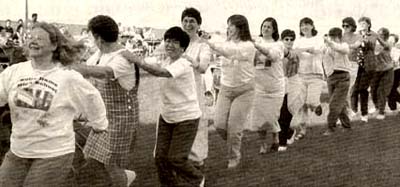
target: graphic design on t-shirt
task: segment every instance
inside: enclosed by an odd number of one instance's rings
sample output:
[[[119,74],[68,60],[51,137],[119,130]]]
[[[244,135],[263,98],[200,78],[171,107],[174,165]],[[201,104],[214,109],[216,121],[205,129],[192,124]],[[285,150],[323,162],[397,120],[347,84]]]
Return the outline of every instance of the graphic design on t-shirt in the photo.
[[[267,57],[259,52],[257,52],[256,55],[254,63],[256,69],[265,69],[269,67],[271,67],[272,62],[270,58]]]
[[[17,85],[18,90],[16,95],[14,99],[16,106],[26,108],[37,109],[45,111],[48,111],[50,107],[55,94],[57,93],[57,89],[58,85],[52,81],[43,77],[38,78],[34,78],[28,77],[30,78],[24,78],[20,79]]]

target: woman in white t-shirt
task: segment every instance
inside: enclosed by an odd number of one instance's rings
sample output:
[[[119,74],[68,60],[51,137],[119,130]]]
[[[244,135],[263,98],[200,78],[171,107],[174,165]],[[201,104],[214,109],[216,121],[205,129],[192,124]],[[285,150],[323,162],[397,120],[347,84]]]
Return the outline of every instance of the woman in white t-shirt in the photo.
[[[261,31],[259,40],[254,43],[256,49],[258,49],[254,62],[255,70],[255,96],[253,102],[253,107],[251,119],[252,119],[252,129],[257,130],[262,141],[260,150],[260,154],[265,154],[267,151],[266,137],[267,133],[272,133],[272,144],[270,148],[271,151],[278,151],[279,143],[279,137],[278,135],[280,128],[278,121],[283,100],[285,93],[285,77],[283,67],[284,48],[283,43],[279,41],[279,32],[277,23],[274,18],[269,17],[264,20],[261,25]]]
[[[198,65],[182,57],[183,54],[189,45],[190,39],[188,34],[178,27],[172,27],[165,32],[164,37],[164,49],[166,58],[153,63],[149,63],[126,51],[120,53],[132,63],[136,64],[141,68],[153,75],[159,77],[161,102],[161,112],[158,121],[157,136],[155,154],[155,161],[158,171],[158,175],[161,186],[204,186],[204,176],[201,171],[189,158],[198,128],[200,118],[202,114],[197,96],[195,77],[193,69]]]
[[[212,50],[225,57],[221,65],[221,86],[219,95],[216,106],[215,119],[215,124],[217,131],[225,141],[227,139],[228,153],[228,168],[234,168],[240,163],[241,155],[240,151],[244,125],[247,119],[248,113],[251,107],[254,95],[254,69],[253,64],[256,50],[252,42],[247,19],[241,15],[231,15],[227,21],[228,25],[227,32],[228,41],[221,43],[211,43],[207,34],[202,35],[203,41],[209,45]]]
[[[305,135],[307,126],[311,121],[310,111],[314,112],[318,115],[322,115],[322,109],[320,103],[320,97],[324,83],[324,72],[322,62],[322,57],[323,39],[317,36],[317,30],[316,30],[312,19],[306,17],[300,20],[300,38],[295,41],[293,49],[297,52],[299,59],[299,66],[298,73],[300,80],[300,84],[296,85],[296,91],[302,99],[303,107],[296,110],[293,116],[292,125],[299,128],[298,134],[296,136],[296,140],[302,139]]]
[[[64,68],[73,62],[75,53],[68,41],[54,25],[41,22],[34,25],[28,43],[29,53],[31,60],[11,66],[0,74],[0,106],[9,103],[12,123],[11,146],[0,169],[0,186],[70,186],[72,182],[68,180],[71,172],[75,149],[75,135],[73,129],[73,118],[81,113],[88,117],[89,124],[95,132],[104,131],[108,125],[105,106],[99,92],[77,72]]]

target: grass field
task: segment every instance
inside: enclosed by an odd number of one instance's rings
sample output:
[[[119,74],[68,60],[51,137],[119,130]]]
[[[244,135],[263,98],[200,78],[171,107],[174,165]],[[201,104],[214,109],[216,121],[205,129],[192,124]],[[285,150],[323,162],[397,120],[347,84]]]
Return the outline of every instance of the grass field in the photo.
[[[314,123],[303,140],[296,142],[285,152],[262,155],[258,155],[259,142],[255,132],[246,132],[243,139],[242,156],[242,162],[236,169],[230,170],[226,169],[227,164],[225,142],[214,132],[210,130],[209,141],[209,157],[206,163],[206,186],[211,187],[215,186],[232,187],[257,186],[306,186],[330,186],[374,186],[400,186],[400,116],[391,116],[382,121],[371,119],[369,123],[365,124],[355,121],[352,130],[346,131],[339,129],[331,136],[326,137],[321,135],[325,129],[323,124],[326,117],[326,111],[322,117],[314,118]],[[151,187],[158,186],[157,172],[152,158],[155,139],[155,120],[159,111],[158,87],[155,79],[145,76],[142,80],[139,94],[141,126],[136,144],[136,150],[133,154],[133,162],[132,167],[136,172],[138,176],[132,186],[142,187],[147,186]]]

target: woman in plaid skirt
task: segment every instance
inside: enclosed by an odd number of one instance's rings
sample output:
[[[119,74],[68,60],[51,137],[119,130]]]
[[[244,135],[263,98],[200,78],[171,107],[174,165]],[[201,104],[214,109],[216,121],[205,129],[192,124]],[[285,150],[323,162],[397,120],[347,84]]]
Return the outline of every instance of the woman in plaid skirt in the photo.
[[[125,50],[122,46],[117,43],[118,35],[118,26],[114,20],[107,16],[100,15],[93,18],[89,21],[88,28],[94,37],[95,43],[99,49],[88,61],[86,65],[78,64],[74,68],[85,76],[94,78],[94,85],[100,92],[105,103],[107,111],[107,117],[109,121],[109,125],[107,132],[101,133],[90,132],[84,148],[84,153],[88,163],[80,170],[78,177],[90,179],[90,186],[127,186],[132,182],[136,175],[133,171],[127,170],[129,163],[129,156],[136,138],[136,133],[139,121],[137,93],[138,87],[138,72],[134,65],[130,63],[120,55],[121,50]],[[90,175],[90,171],[95,171],[97,174]],[[85,176],[86,172],[89,171],[89,176]],[[95,179],[102,181],[97,183]]]

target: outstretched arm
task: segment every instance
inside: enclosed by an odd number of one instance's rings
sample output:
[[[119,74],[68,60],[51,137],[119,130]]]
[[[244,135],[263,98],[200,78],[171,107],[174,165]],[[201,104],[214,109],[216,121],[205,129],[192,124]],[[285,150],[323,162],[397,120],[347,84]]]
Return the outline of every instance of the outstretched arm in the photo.
[[[162,77],[172,77],[172,76],[168,70],[157,65],[146,63],[144,59],[137,56],[126,50],[124,52],[123,50],[120,54],[131,63],[133,63],[137,65],[144,70],[155,76]]]

